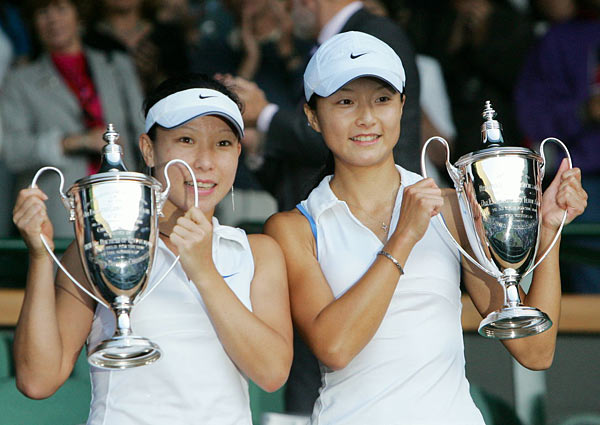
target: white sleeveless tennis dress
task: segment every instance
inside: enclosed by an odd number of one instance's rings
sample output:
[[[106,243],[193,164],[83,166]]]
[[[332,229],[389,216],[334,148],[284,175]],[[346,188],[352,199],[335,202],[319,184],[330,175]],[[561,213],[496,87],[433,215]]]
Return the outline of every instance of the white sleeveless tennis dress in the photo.
[[[437,220],[432,219],[424,237],[415,245],[404,267],[405,274],[400,278],[386,315],[373,338],[343,370],[334,371],[321,364],[322,387],[312,415],[312,425],[484,425],[482,415],[473,403],[465,373],[464,347],[461,324],[460,277],[460,256]],[[346,203],[337,199],[329,185],[332,176],[327,176],[298,207],[307,216],[316,237],[318,261],[335,297],[340,297],[366,272],[384,245],[378,238],[352,215]],[[393,211],[391,234],[394,230],[399,216],[404,188],[423,178],[398,166],[402,182]]]

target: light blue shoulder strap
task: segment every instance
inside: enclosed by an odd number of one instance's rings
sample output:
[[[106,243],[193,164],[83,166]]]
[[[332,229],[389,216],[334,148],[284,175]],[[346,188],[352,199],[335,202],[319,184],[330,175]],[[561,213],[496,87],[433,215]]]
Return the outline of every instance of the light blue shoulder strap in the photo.
[[[318,248],[317,229],[316,224],[313,218],[303,206],[300,203],[296,205],[296,208],[306,217],[309,222],[313,236],[314,236],[315,242],[317,249],[317,254],[318,252]]]

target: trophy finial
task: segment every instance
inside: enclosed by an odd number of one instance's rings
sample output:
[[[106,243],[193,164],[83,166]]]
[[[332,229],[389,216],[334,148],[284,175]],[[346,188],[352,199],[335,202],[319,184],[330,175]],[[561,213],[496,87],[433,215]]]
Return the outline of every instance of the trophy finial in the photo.
[[[116,130],[114,124],[108,123],[106,131],[103,135],[103,140],[107,142],[103,149],[102,156],[102,160],[99,172],[100,173],[112,171],[128,171],[122,160],[122,147],[116,143],[120,136]]]
[[[481,127],[482,143],[487,146],[499,146],[505,143],[502,134],[502,125],[495,119],[497,115],[496,111],[492,107],[491,103],[488,99],[485,103],[482,115],[483,119],[485,120]]]
[[[485,103],[484,107],[484,111],[483,111],[482,116],[486,121],[492,120],[497,116],[496,112],[492,107],[491,103],[488,99]]]
[[[109,144],[114,144],[118,140],[120,136],[118,132],[116,132],[114,125],[115,124],[109,123],[107,126],[106,132],[103,135],[103,140],[107,142]]]

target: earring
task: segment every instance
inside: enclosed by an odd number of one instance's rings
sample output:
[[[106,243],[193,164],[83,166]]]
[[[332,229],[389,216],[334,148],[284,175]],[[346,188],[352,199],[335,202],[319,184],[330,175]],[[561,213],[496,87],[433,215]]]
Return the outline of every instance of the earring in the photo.
[[[232,184],[231,193],[231,198],[232,208],[232,212],[235,212],[235,203],[234,192],[234,188]]]

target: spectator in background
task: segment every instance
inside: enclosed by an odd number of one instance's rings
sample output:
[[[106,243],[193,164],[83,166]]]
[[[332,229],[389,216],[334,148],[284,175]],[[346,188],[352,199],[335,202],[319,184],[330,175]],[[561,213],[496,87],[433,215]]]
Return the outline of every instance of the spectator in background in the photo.
[[[515,94],[519,125],[530,142],[537,144],[547,137],[557,137],[566,144],[572,156],[573,164],[581,169],[586,181],[585,188],[591,200],[600,199],[600,0],[579,0],[577,15],[574,19],[553,25],[531,53],[521,73]],[[577,270],[565,271],[565,290],[577,292],[600,292],[600,268],[577,265]],[[579,221],[600,223],[600,203],[590,202],[589,207]],[[577,242],[582,248],[600,250],[600,243],[592,238],[578,238]],[[556,164],[550,164],[547,174],[553,175],[551,170]]]
[[[532,35],[529,22],[507,3],[500,0],[449,0],[443,7],[437,2],[427,1],[412,5],[412,13],[407,22],[409,32],[412,36],[418,52],[432,56],[438,60],[443,70],[457,132],[456,147],[453,151],[453,160],[466,153],[480,149],[480,136],[481,115],[485,100],[491,100],[502,124],[507,144],[518,145],[521,141],[521,136],[517,128],[513,105],[512,94],[518,73],[532,40]]]
[[[92,15],[98,18],[90,27],[85,37],[85,42],[90,46],[108,52],[127,52],[131,54],[143,87],[146,92],[150,90],[166,78],[188,72],[189,66],[184,29],[180,22],[157,21],[154,17],[154,10],[143,0],[101,0],[95,3],[96,9]]]
[[[4,130],[2,158],[11,171],[18,174],[17,185],[22,188],[29,185],[35,172],[42,166],[51,165],[60,168],[65,175],[67,187],[78,179],[96,171],[99,164],[99,154],[105,143],[101,138],[107,123],[113,123],[121,135],[120,142],[124,149],[126,163],[133,170],[136,165],[136,139],[143,129],[141,110],[142,98],[138,80],[132,64],[127,56],[119,53],[109,55],[83,45],[80,35],[80,13],[75,2],[71,0],[30,0],[27,9],[43,51],[35,61],[8,73],[0,98],[0,112]],[[55,225],[55,237],[71,237],[73,230],[58,193],[57,179],[48,172],[39,179],[39,186],[49,195],[48,212]]]
[[[195,51],[194,70],[209,74],[233,74],[257,83],[273,101],[285,107],[293,107],[296,103],[296,92],[301,90],[301,86],[304,58],[311,46],[313,40],[307,41],[294,35],[294,25],[291,14],[290,3],[277,0],[223,0],[223,8],[206,9],[206,21],[218,25],[216,29],[201,40]]]

